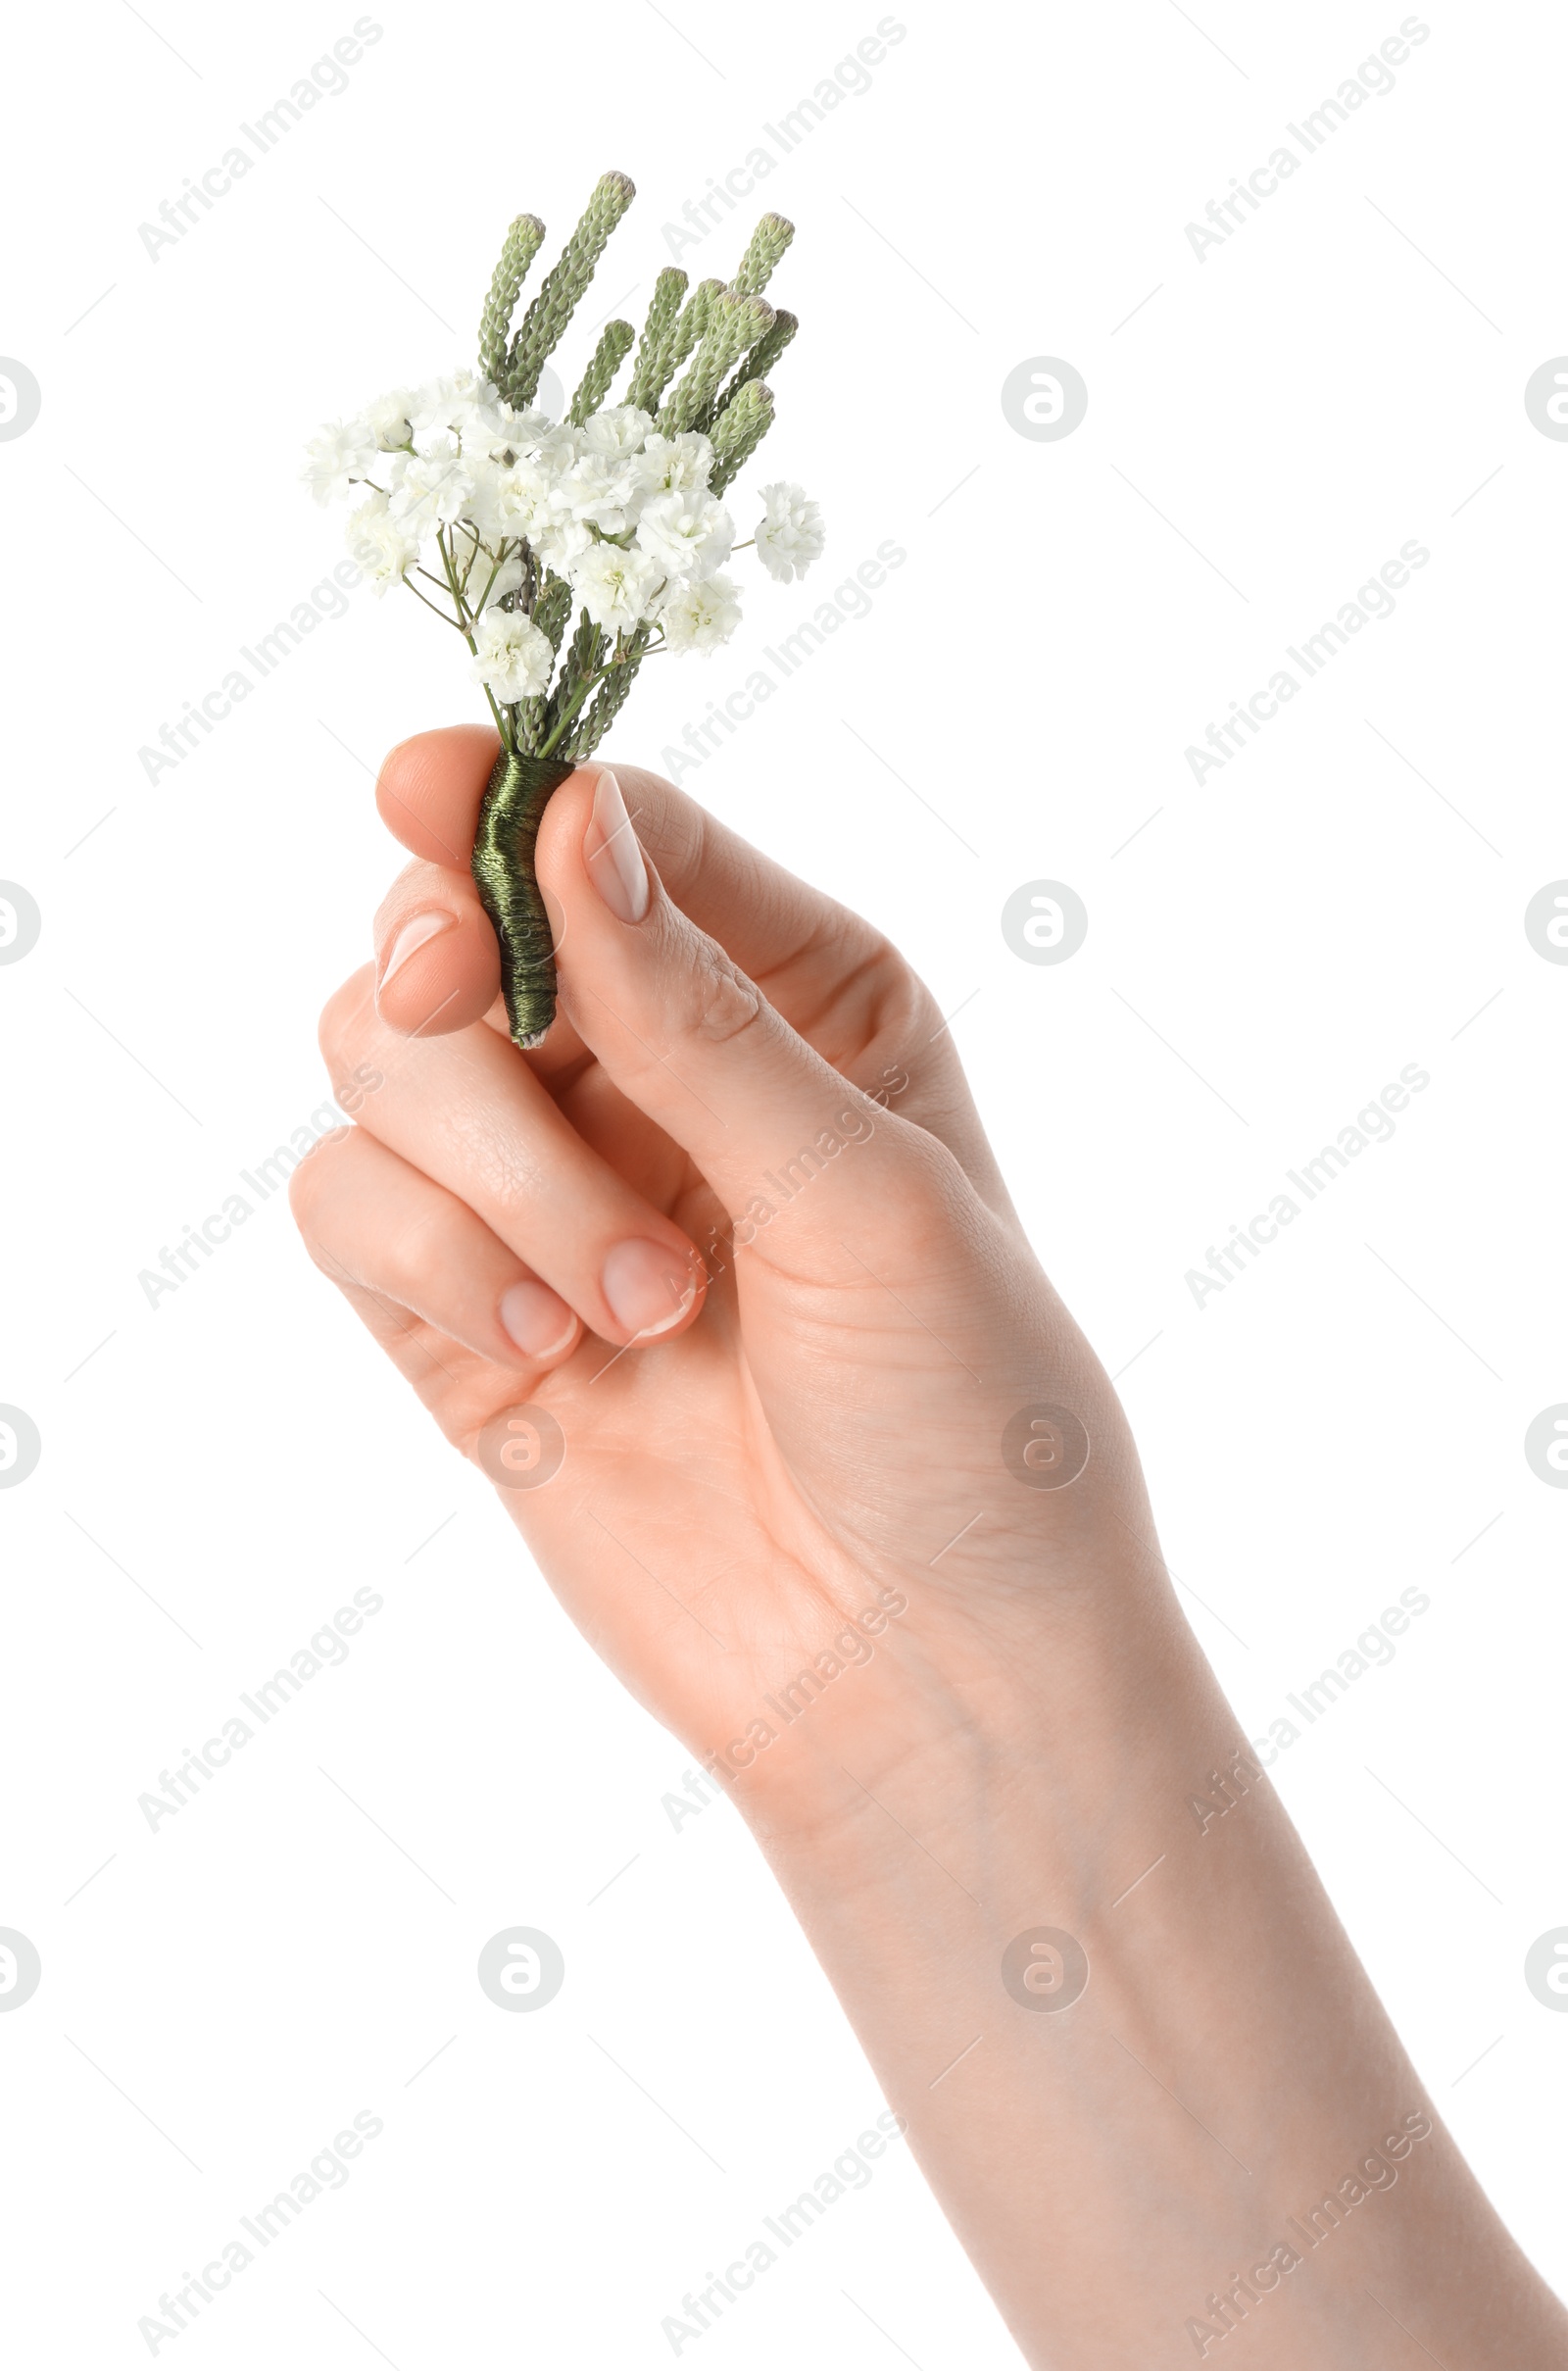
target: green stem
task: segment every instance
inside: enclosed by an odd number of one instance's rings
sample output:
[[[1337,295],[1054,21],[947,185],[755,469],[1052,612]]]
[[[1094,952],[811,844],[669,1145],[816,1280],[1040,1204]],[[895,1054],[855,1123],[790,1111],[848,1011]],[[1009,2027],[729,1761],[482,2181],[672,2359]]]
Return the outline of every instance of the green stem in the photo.
[[[511,705],[505,714],[496,701],[488,685],[483,687],[505,753],[510,754],[514,751],[516,707]]]
[[[444,622],[461,629],[461,620],[448,615],[442,611],[414,585],[406,573],[402,579],[403,584]],[[420,569],[419,573],[428,573]],[[435,582],[434,578],[426,579]]]
[[[548,738],[537,754],[542,759],[549,758],[594,688],[611,670],[608,665],[582,679]]]
[[[464,632],[471,652],[477,652],[469,628],[472,621],[457,578],[455,564],[446,529],[437,528],[437,547],[440,553],[448,588],[458,614],[457,621]]]

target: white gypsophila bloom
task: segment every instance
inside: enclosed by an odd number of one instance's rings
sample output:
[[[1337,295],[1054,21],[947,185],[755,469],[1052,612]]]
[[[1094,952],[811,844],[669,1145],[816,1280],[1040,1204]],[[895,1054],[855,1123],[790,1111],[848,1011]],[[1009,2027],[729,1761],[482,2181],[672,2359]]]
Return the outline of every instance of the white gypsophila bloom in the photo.
[[[771,577],[784,584],[804,575],[808,566],[822,555],[826,531],[818,504],[807,498],[800,484],[779,480],[760,489],[765,511],[754,533],[757,551]]]
[[[624,459],[614,460],[593,450],[583,454],[557,483],[552,506],[561,516],[595,526],[608,536],[622,533],[633,521],[643,500],[633,462]]]
[[[687,431],[670,438],[658,433],[649,433],[638,456],[639,472],[648,495],[707,488],[715,456],[710,440],[699,432]]]
[[[493,407],[475,407],[463,437],[465,458],[488,458],[508,467],[514,460],[534,455],[542,438],[553,430],[555,423],[544,413],[533,411],[519,414],[499,400]]]
[[[364,418],[349,421],[325,424],[308,446],[302,477],[318,504],[348,497],[353,481],[367,478],[376,459],[377,445],[368,422]]]
[[[468,514],[489,540],[532,537],[548,517],[556,480],[532,455],[520,455],[510,466],[487,461],[475,466]]]
[[[456,425],[458,418],[474,407],[493,408],[500,403],[499,391],[490,380],[464,367],[453,373],[429,382],[414,394],[411,418],[416,430],[450,428]]]
[[[451,523],[468,508],[473,488],[472,472],[464,465],[458,444],[450,434],[429,439],[425,449],[413,456],[398,455],[392,464],[390,495],[392,512],[402,520],[406,530],[421,541],[433,534],[437,526]]]
[[[622,405],[608,408],[590,416],[582,430],[585,451],[603,455],[612,460],[626,458],[637,453],[653,427],[652,416],[637,406]]]
[[[522,531],[517,524],[503,525],[500,514],[503,487],[512,464],[488,455],[465,455],[465,466],[469,481],[468,493],[463,515],[463,522],[472,533],[495,544]],[[514,515],[517,503],[514,499],[509,506]]]
[[[592,544],[574,565],[571,573],[572,594],[596,625],[612,633],[630,632],[649,612],[650,605],[665,576],[662,566],[637,550],[626,551],[611,541]]]
[[[548,422],[539,435],[533,449],[533,455],[544,469],[557,477],[564,476],[586,449],[582,430],[569,423]]]
[[[471,678],[485,685],[499,701],[512,702],[538,695],[548,687],[555,655],[546,636],[523,613],[489,609],[474,627],[475,657]]]
[[[592,536],[584,520],[574,518],[571,501],[563,490],[580,456],[579,432],[536,417],[543,424],[529,451],[520,454],[509,465],[486,465],[481,470],[471,514],[489,536],[525,537],[564,573],[565,563],[587,548]]]
[[[587,524],[569,519],[551,515],[539,521],[529,539],[533,549],[546,566],[562,576],[568,575],[584,554],[592,547],[594,538]]]
[[[446,427],[446,414],[459,399],[456,378],[442,377],[428,382],[412,392],[409,418],[416,438],[422,432]]]
[[[460,402],[452,407],[447,418],[447,428],[458,438],[465,457],[483,457],[506,446],[509,414],[498,399],[493,402]]]
[[[377,490],[350,515],[345,538],[349,551],[375,594],[381,596],[393,585],[400,582],[418,557],[418,543],[406,534],[400,522],[392,517],[386,495]]]
[[[557,424],[547,413],[532,407],[521,413],[503,406],[508,438],[514,452],[536,454],[547,438],[555,431]]]
[[[678,586],[660,611],[660,620],[670,648],[676,651],[696,650],[709,655],[731,637],[742,618],[737,586],[726,576],[715,575],[704,580]]]
[[[710,577],[729,559],[734,526],[723,507],[709,493],[696,488],[656,496],[645,504],[637,523],[636,536],[639,547],[662,564],[672,577],[699,580]]]
[[[409,444],[413,434],[412,412],[416,397],[406,387],[391,390],[373,400],[366,409],[365,420],[379,452],[391,452]]]

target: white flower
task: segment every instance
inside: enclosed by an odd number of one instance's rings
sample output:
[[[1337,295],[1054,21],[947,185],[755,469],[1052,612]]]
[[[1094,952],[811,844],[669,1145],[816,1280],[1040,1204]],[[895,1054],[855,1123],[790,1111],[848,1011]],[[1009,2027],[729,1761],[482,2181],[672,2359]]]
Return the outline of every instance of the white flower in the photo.
[[[483,457],[493,451],[504,450],[507,444],[507,420],[504,409],[498,401],[494,403],[471,402],[454,405],[448,417],[448,427],[458,438],[466,458]]]
[[[620,534],[631,524],[642,499],[634,465],[625,459],[612,459],[592,449],[584,453],[557,482],[551,508],[571,519],[596,526],[605,534]]]
[[[426,449],[411,457],[399,455],[392,464],[391,508],[410,533],[422,540],[432,534],[437,526],[451,523],[468,507],[473,488],[472,472],[463,463],[459,447],[452,435],[442,435],[430,440]]]
[[[466,370],[431,382],[404,399],[417,450],[424,453],[445,438],[456,438],[466,460],[507,449],[511,431],[518,416],[503,403],[493,382]]]
[[[476,458],[482,455],[504,462],[535,454],[544,438],[553,433],[557,424],[545,414],[534,409],[520,414],[499,400],[494,406],[474,409],[464,437],[465,458]]]
[[[548,437],[556,431],[557,423],[544,412],[535,408],[519,413],[503,405],[501,409],[508,441],[515,452],[536,453]]]
[[[348,497],[353,480],[367,478],[376,457],[376,441],[366,419],[328,424],[309,443],[303,478],[319,504]]]
[[[500,561],[466,521],[453,528],[450,535],[454,572],[470,612],[475,614],[521,586],[524,576],[523,563],[515,553]]]
[[[490,541],[525,536],[560,571],[593,540],[586,522],[573,515],[573,506],[564,487],[579,459],[578,431],[550,422],[543,415],[532,415],[528,450],[517,452],[510,465],[487,459],[469,464],[473,484],[466,509]],[[603,485],[582,491],[591,511],[608,490]],[[512,416],[514,426],[530,416]]]
[[[461,516],[462,526],[471,535],[499,543],[509,530],[500,526],[496,514],[500,487],[510,466],[503,460],[487,455],[465,455],[464,466],[468,480],[466,496]]]
[[[700,580],[711,576],[729,557],[733,536],[733,523],[719,503],[700,488],[658,495],[644,506],[636,530],[638,545],[666,568],[670,576]]]
[[[822,556],[826,531],[818,504],[807,498],[802,487],[792,482],[780,481],[760,489],[766,510],[755,532],[756,549],[772,578],[785,584],[804,576],[809,564]]]
[[[714,459],[713,447],[705,435],[690,430],[669,438],[658,433],[649,434],[638,457],[639,473],[649,495],[707,487]]]
[[[636,550],[626,551],[609,541],[593,544],[574,566],[571,574],[572,592],[595,624],[610,632],[631,631],[641,620],[665,575],[662,565]]]
[[[471,415],[475,407],[493,410],[500,404],[499,392],[491,381],[465,368],[450,375],[428,383],[413,397],[412,420],[416,430],[452,428],[458,426],[465,415]]]
[[[555,423],[547,422],[534,447],[535,456],[543,467],[557,476],[564,475],[585,449],[582,430],[569,423]]]
[[[548,515],[537,523],[529,538],[532,547],[543,562],[559,575],[567,575],[592,545],[594,539],[587,524],[569,519]]]
[[[405,533],[401,522],[392,517],[386,495],[377,490],[350,515],[345,538],[351,555],[378,597],[404,578],[406,571],[417,558],[418,544]]]
[[[556,480],[531,455],[521,455],[509,466],[486,461],[475,466],[467,515],[491,541],[534,535],[536,529],[547,518]]]
[[[412,398],[410,418],[416,431],[426,429],[436,424],[457,397],[457,384],[453,377],[445,377],[432,380],[415,391]]]
[[[708,654],[729,639],[742,619],[737,588],[729,578],[717,574],[705,580],[677,587],[661,612],[661,621],[670,648],[676,651],[695,650]]]
[[[639,452],[653,425],[652,416],[638,407],[624,405],[608,408],[590,417],[582,431],[586,450],[612,459],[623,459]]]
[[[488,609],[474,627],[475,661],[470,672],[472,679],[486,685],[500,702],[514,702],[542,693],[549,685],[554,655],[546,635],[522,613]]]
[[[409,389],[401,388],[392,390],[376,399],[367,407],[365,421],[379,451],[388,452],[408,445],[412,437],[412,412],[416,399]]]

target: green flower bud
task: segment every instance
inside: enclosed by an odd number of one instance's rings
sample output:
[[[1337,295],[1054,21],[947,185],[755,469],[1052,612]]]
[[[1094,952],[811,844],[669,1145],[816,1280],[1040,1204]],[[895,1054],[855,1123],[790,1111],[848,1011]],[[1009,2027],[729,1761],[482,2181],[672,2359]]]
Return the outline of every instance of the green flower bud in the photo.
[[[795,235],[794,224],[777,213],[769,212],[758,223],[731,285],[740,294],[760,294]]]
[[[668,341],[688,284],[688,274],[673,266],[659,272],[634,367],[627,402],[651,412],[657,407],[669,371],[660,370],[662,354]]]
[[[630,322],[614,320],[608,323],[571,402],[567,418],[579,426],[600,407],[616,371],[635,340],[636,332]]]
[[[622,173],[612,172],[602,176],[577,226],[559,260],[530,305],[513,344],[501,392],[516,408],[532,401],[545,361],[560,342],[589,283],[609,238],[635,196],[634,184]]]
[[[710,484],[714,495],[722,494],[758,447],[773,421],[774,402],[771,392],[762,380],[747,381],[716,421],[711,434],[716,458]]]
[[[505,374],[512,317],[527,272],[545,236],[545,225],[536,216],[518,215],[509,228],[482,312],[479,333],[479,362],[482,372],[499,386]]]

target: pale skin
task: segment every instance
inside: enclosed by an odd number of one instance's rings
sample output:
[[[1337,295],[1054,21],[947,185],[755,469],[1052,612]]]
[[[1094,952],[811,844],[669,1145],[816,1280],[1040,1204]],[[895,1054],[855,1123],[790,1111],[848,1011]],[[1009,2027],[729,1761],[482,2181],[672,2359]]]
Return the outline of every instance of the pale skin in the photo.
[[[507,1410],[543,1408],[560,1425],[561,1467],[503,1496],[536,1563],[617,1678],[729,1792],[823,1962],[910,2147],[1030,2364],[1151,2371],[1196,2360],[1301,2371],[1545,2371],[1568,2360],[1568,2315],[1529,2267],[1443,2127],[1189,1628],[1167,1580],[1126,1419],[1024,1239],[933,1001],[894,947],[709,818],[658,776],[585,766],[554,796],[538,841],[559,954],[562,1012],[542,1048],[510,1045],[498,996],[498,954],[466,868],[494,736],[464,726],[393,750],[377,802],[412,857],[375,918],[376,960],[338,989],[322,1018],[322,1049],[357,1124],[326,1140],[292,1181],[301,1232],[448,1437],[507,1472]],[[1089,1444],[1063,1487],[1034,1487],[1003,1435],[1031,1406],[1068,1410]],[[1082,1948],[1012,1944],[1051,1928]]]

